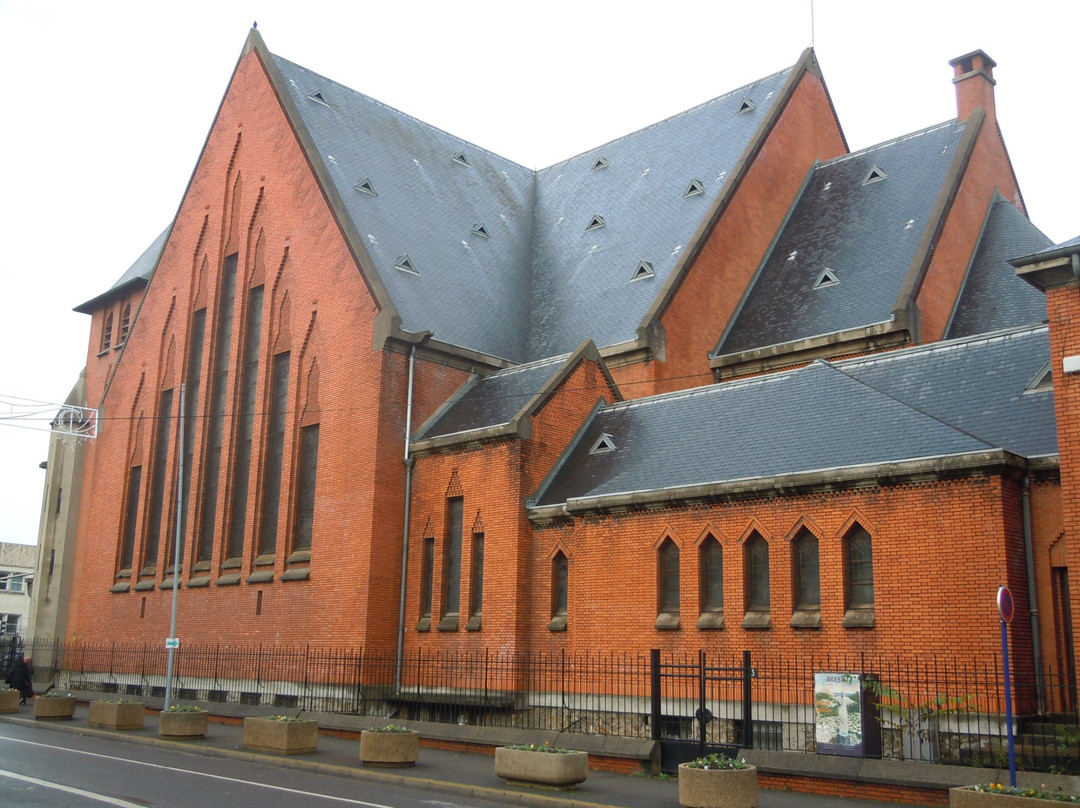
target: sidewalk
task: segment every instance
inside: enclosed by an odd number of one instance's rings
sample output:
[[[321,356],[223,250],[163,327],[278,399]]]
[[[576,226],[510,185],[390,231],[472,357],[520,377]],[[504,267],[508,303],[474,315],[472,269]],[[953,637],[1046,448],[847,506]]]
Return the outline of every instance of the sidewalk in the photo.
[[[19,714],[0,715],[0,720],[34,727],[43,731],[73,732],[84,735],[97,735],[135,744],[177,747],[209,756],[270,763],[279,767],[399,785],[445,794],[474,797],[507,805],[534,806],[538,808],[679,808],[677,778],[626,775],[590,770],[588,779],[574,790],[565,792],[510,786],[495,775],[492,756],[422,747],[416,767],[400,769],[376,769],[363,767],[359,759],[359,739],[320,733],[317,751],[309,755],[283,756],[245,751],[242,741],[242,722],[222,723],[212,717],[207,734],[203,739],[176,741],[163,739],[158,736],[158,713],[148,711],[142,730],[118,731],[89,728],[87,704],[79,703],[73,720],[44,722],[33,719],[32,707],[23,707]],[[896,808],[896,804],[793,792],[761,790],[760,797],[761,808]]]

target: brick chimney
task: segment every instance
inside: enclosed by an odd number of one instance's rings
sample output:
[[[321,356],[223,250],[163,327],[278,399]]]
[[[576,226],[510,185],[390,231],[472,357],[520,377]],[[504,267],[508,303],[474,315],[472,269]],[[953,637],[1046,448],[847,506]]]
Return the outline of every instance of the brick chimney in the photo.
[[[954,69],[953,82],[956,88],[958,119],[965,121],[976,107],[982,107],[990,121],[996,119],[994,92],[995,80],[992,72],[997,63],[981,50],[977,50],[953,59],[949,63]]]

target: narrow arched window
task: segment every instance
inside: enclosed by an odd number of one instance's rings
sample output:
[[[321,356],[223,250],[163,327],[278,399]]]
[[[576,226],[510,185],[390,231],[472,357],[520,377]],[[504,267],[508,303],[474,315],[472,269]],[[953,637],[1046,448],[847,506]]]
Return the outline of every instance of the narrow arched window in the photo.
[[[113,314],[110,312],[105,319],[101,339],[100,351],[107,351],[111,346],[112,342],[113,320]]]

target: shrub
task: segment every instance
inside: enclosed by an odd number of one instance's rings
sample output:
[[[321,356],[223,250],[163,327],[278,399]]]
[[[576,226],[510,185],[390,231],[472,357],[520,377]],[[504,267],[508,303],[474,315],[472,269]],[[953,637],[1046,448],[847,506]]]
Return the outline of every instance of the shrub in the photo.
[[[713,753],[696,759],[685,764],[690,768],[712,770],[731,770],[744,769],[748,765],[744,759],[728,757],[722,753]]]

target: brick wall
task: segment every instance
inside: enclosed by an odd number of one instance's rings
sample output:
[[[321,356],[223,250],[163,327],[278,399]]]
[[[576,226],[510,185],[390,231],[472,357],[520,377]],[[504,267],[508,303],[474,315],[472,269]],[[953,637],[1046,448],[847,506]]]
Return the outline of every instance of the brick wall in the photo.
[[[390,387],[380,399],[383,377],[403,378],[401,358],[371,352],[375,305],[254,52],[241,59],[187,191],[104,406],[107,417],[87,458],[69,631],[74,637],[149,640],[167,635],[172,590],[163,590],[164,559],[141,579],[155,586],[144,591],[109,592],[110,584],[139,581],[139,563],[128,578],[118,577],[125,484],[131,456],[139,455],[144,469],[138,536],[145,538],[155,417],[162,388],[177,389],[185,377],[191,313],[204,305],[208,312],[199,413],[207,412],[223,258],[234,250],[240,256],[226,409],[234,415],[238,404],[237,377],[249,286],[262,282],[266,289],[248,501],[244,555],[239,568],[225,568],[220,536],[229,511],[228,479],[235,462],[235,417],[226,418],[220,494],[216,508],[217,544],[207,570],[192,570],[192,541],[187,541],[184,577],[208,574],[210,585],[181,591],[179,633],[206,641],[365,643],[370,631],[384,641],[383,611],[368,608],[386,569],[383,538],[389,534],[400,548],[400,486],[400,439],[385,436],[403,423],[404,399],[396,400]],[[273,581],[249,585],[261,499],[262,468],[271,354],[290,350],[290,379],[277,550],[272,560]],[[300,422],[305,416],[321,423],[314,545],[310,561],[288,563],[295,502],[295,458]],[[188,531],[198,529],[202,471],[193,474]],[[172,536],[174,489],[167,488],[163,534]],[[310,580],[281,581],[285,569],[310,568]],[[170,433],[169,474],[173,480],[177,469],[175,423]],[[92,346],[90,360],[95,392],[100,390],[102,372]],[[226,573],[240,573],[240,584],[219,587],[216,583]],[[195,457],[203,457],[205,425],[196,430]],[[398,454],[397,475],[387,471]]]

